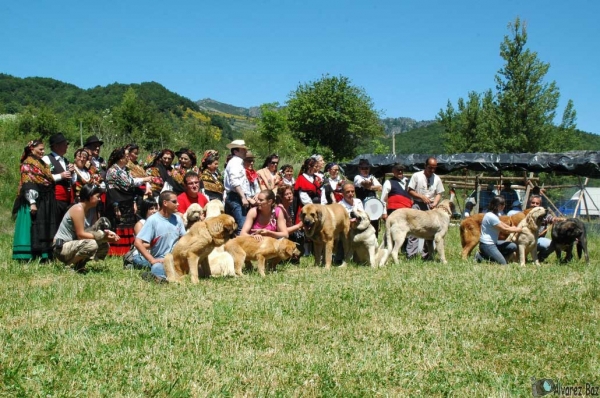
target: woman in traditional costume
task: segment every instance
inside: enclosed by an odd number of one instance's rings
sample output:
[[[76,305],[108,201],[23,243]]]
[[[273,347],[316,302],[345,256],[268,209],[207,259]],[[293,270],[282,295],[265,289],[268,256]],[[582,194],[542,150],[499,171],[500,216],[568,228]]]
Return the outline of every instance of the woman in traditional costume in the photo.
[[[211,200],[216,199],[223,201],[224,190],[223,181],[223,176],[220,174],[218,169],[219,165],[219,153],[215,150],[205,150],[201,163],[202,167],[201,179],[203,186],[203,193]]]
[[[60,220],[55,219],[58,210],[54,194],[55,185],[50,166],[42,161],[45,149],[44,143],[40,139],[29,142],[25,148],[20,160],[21,164],[20,169],[21,174],[17,198],[14,204],[12,213],[16,220],[13,242],[13,259],[24,260],[29,260],[37,258],[44,260],[52,258],[52,242]]]
[[[281,177],[277,171],[277,169],[279,162],[279,158],[277,154],[271,154],[266,158],[262,168],[257,171],[259,178],[259,184],[261,190],[269,189],[276,193],[277,188],[283,183]]]
[[[109,255],[122,255],[126,253],[133,243],[134,237],[134,226],[136,222],[135,209],[136,211],[135,200],[136,196],[141,195],[151,195],[151,191],[150,184],[146,184],[145,193],[137,188],[145,183],[151,181],[152,177],[148,176],[141,178],[133,178],[126,168],[129,158],[128,153],[124,147],[115,149],[111,154],[108,163],[108,169],[106,178],[107,190],[107,206],[106,213],[113,227],[121,238],[120,240],[110,247]]]

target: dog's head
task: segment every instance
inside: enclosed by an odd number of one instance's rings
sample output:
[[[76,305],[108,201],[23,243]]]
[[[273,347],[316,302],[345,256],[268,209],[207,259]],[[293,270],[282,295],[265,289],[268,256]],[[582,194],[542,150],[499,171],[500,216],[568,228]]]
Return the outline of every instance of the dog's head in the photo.
[[[552,231],[552,238],[553,240],[557,239],[566,242],[574,242],[584,234],[585,230],[585,226],[582,221],[574,218],[570,218],[563,221],[559,222],[554,225]]]
[[[218,245],[225,243],[230,239],[235,237],[236,232],[237,228],[237,224],[232,216],[226,214],[222,214],[218,216],[204,221],[204,223],[208,231],[215,242],[223,242]]]
[[[362,231],[367,229],[371,225],[371,221],[369,217],[366,212],[359,210],[354,210],[350,213],[351,225],[350,223],[351,229]]]
[[[282,239],[279,244],[280,253],[284,254],[283,255],[283,260],[288,260],[291,258],[298,258],[301,254],[301,253],[296,244],[296,243],[288,239]]]
[[[534,207],[526,216],[526,222],[528,227],[531,231],[535,231],[541,227],[543,220],[546,214],[546,210],[542,207]]]
[[[190,228],[193,224],[201,220],[202,216],[203,216],[204,212],[201,206],[196,203],[192,203],[188,208],[183,217],[184,224],[186,228]]]
[[[323,213],[322,205],[308,204],[302,208],[300,218],[302,221],[305,232],[310,235],[314,232],[316,226],[320,225],[321,221],[323,218]]]
[[[208,219],[219,216],[220,214],[224,214],[224,207],[223,203],[219,200],[215,199],[212,199],[205,207],[206,219]]]
[[[97,227],[97,230],[110,230],[111,228],[111,223],[107,217],[100,217],[96,223]]]

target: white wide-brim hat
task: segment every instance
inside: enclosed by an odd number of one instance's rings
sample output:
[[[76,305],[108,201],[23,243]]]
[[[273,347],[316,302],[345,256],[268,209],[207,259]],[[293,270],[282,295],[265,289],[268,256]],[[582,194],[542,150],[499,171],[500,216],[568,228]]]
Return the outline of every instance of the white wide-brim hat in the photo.
[[[243,140],[235,140],[225,146],[229,149],[239,148],[244,149],[248,149],[246,146],[245,141]]]

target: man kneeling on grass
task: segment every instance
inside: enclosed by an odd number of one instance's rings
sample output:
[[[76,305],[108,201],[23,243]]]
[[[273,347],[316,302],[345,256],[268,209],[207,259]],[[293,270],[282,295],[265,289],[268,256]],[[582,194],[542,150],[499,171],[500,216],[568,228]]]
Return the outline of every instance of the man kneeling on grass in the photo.
[[[103,191],[99,186],[91,184],[87,184],[82,187],[79,195],[80,199],[80,203],[73,205],[64,216],[53,241],[53,250],[54,256],[62,262],[68,265],[72,265],[74,270],[84,273],[88,270],[84,267],[89,260],[102,260],[106,257],[109,247],[109,242],[117,242],[120,238],[116,233],[109,230],[100,231],[86,232],[85,228],[90,227],[87,220],[86,215],[88,211],[95,208],[100,200],[100,195]]]
[[[182,235],[186,234],[185,228],[183,224],[183,220],[176,214],[178,207],[178,202],[176,194],[171,191],[163,191],[159,197],[159,211],[148,218],[136,238],[134,244],[140,254],[134,258],[134,264],[143,267],[151,267],[151,272],[146,272],[141,275],[143,279],[151,281],[162,282],[166,282],[166,276],[163,264],[164,258],[167,254],[172,252],[174,246]]]

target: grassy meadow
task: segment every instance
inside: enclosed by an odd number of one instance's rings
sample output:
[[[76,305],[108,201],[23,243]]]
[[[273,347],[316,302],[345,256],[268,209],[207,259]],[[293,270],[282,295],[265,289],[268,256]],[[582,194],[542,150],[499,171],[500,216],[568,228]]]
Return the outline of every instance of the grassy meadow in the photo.
[[[9,214],[16,189],[18,160],[22,145],[7,143],[0,148],[0,396],[181,396],[531,396],[531,378],[551,378],[565,385],[600,384],[600,314],[599,235],[590,234],[590,266],[578,261],[560,266],[553,255],[544,266],[502,266],[460,261],[460,243],[457,226],[452,227],[447,237],[448,265],[414,260],[377,269],[354,265],[329,271],[313,267],[311,258],[303,258],[299,266],[285,265],[262,279],[254,272],[240,278],[202,280],[199,285],[159,285],[142,281],[139,271],[123,270],[120,257],[96,264],[88,275],[74,274],[58,264],[19,263],[11,260],[13,224]]]
[[[142,281],[138,271],[123,271],[119,257],[110,259],[86,275],[73,274],[57,264],[22,264],[10,260],[11,238],[4,234],[0,241],[0,394],[8,396],[442,396],[531,396],[530,377],[549,377],[567,384],[599,383],[600,371],[600,282],[597,259],[587,266],[581,261],[559,266],[554,257],[542,267],[512,265],[505,267],[460,260],[458,228],[453,226],[448,237],[449,265],[416,260],[377,269],[353,265],[328,271],[312,266],[311,258],[304,258],[300,266],[287,265],[261,279],[256,272],[240,278],[202,280],[199,285],[159,285]],[[598,258],[598,237],[592,237],[591,258]]]

